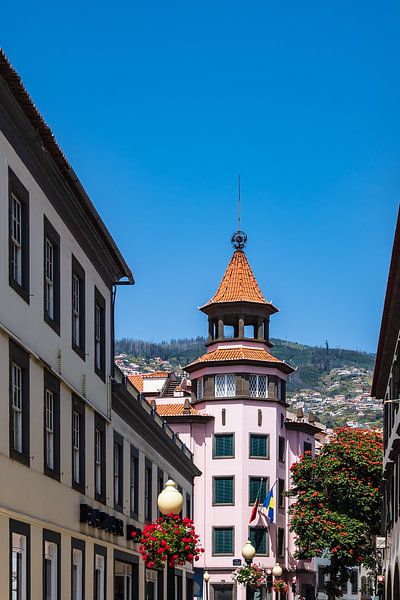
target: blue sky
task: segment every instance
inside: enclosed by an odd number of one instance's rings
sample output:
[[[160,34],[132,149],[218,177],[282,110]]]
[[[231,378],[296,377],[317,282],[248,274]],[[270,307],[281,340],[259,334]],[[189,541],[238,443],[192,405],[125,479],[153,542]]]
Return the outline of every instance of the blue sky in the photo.
[[[249,237],[247,253],[264,294],[282,310],[271,322],[272,335],[306,343],[359,348],[374,351],[376,346],[397,209],[400,198],[400,52],[399,47],[400,3],[392,1],[276,1],[244,0],[97,3],[71,1],[67,5],[53,2],[8,2],[2,7],[1,44],[21,76],[136,275],[136,286],[118,290],[117,334],[153,340],[206,334],[206,318],[196,310],[215,290],[231,255],[230,237],[236,226],[236,189],[238,172],[242,179],[242,225]]]

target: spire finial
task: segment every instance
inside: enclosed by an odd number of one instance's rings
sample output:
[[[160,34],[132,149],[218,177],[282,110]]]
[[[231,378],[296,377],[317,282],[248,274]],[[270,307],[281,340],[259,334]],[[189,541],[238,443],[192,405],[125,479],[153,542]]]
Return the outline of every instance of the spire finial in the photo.
[[[238,230],[233,234],[231,238],[231,242],[234,248],[240,250],[244,248],[247,242],[247,236],[245,232],[241,231],[241,217],[240,213],[241,203],[241,198],[240,193],[241,195],[240,180],[240,173],[238,176]]]

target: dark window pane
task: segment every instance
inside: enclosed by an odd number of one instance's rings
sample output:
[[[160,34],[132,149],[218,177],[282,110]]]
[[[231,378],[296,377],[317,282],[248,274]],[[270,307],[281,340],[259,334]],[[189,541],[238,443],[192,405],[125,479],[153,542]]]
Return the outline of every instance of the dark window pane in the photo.
[[[219,457],[231,457],[234,455],[234,451],[233,434],[214,434],[214,456]]]
[[[214,504],[233,504],[234,500],[233,495],[234,480],[233,477],[223,478],[217,477],[219,478],[214,478]]]
[[[249,534],[250,540],[255,548],[257,554],[268,554],[267,547],[267,529],[260,527],[251,527]]]
[[[233,554],[233,528],[214,528],[214,554]]]
[[[259,477],[251,477],[249,481],[249,504],[253,504],[256,500],[259,493],[259,499],[261,504],[266,497],[267,481],[268,480],[264,479],[263,480]]]
[[[269,450],[268,445],[269,447],[268,440],[268,436],[255,434],[250,434],[250,457],[259,457],[264,458],[268,457]]]

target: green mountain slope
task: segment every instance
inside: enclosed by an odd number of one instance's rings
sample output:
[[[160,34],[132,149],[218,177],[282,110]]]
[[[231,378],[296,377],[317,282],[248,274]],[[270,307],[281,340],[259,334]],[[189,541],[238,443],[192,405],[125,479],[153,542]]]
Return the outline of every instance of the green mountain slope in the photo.
[[[322,380],[332,369],[346,367],[355,367],[373,371],[375,355],[371,353],[330,347],[309,346],[279,339],[272,339],[273,346],[272,353],[298,369],[290,378],[289,387],[292,391],[303,388],[321,389],[324,385]],[[157,343],[127,338],[122,338],[116,342],[116,354],[125,353],[129,356],[150,359],[157,357],[167,361],[175,368],[184,366],[205,352],[204,344],[205,338],[197,337]]]

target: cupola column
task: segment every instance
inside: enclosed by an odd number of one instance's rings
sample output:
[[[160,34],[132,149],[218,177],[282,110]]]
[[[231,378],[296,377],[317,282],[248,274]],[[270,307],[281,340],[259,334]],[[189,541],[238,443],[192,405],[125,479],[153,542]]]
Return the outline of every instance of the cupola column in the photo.
[[[264,333],[264,325],[263,321],[259,321],[258,323],[257,330],[257,339],[263,339]]]
[[[214,324],[212,320],[210,319],[209,318],[208,325],[208,341],[212,341],[213,339],[214,328]]]
[[[238,337],[240,338],[244,338],[244,316],[240,316],[238,322]]]
[[[222,339],[224,336],[224,323],[222,319],[218,319],[218,331],[217,335],[218,339]]]

